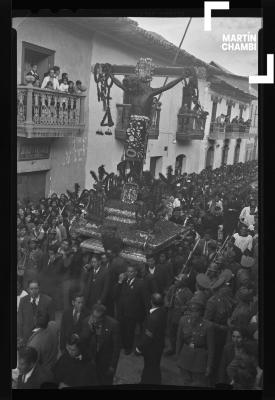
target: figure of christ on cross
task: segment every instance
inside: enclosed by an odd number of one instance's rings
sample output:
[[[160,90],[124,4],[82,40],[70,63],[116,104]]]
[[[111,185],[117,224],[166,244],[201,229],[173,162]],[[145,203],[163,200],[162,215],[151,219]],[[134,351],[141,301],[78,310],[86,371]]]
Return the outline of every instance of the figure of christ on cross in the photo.
[[[153,103],[155,98],[162,93],[172,88],[182,81],[195,74],[192,68],[176,67],[153,67],[151,59],[143,59],[141,58],[137,64],[135,70],[135,76],[128,76],[122,82],[113,75],[118,71],[109,64],[104,64],[104,68],[113,83],[127,94],[131,104],[130,111],[130,116],[128,128],[126,132],[125,155],[125,159],[130,161],[131,170],[135,172],[134,181],[139,176],[142,171],[142,167],[146,157],[146,151],[148,139],[148,128],[152,114]],[[150,83],[153,74],[152,69],[155,75],[156,70],[162,70],[161,76],[167,71],[167,76],[171,70],[177,70],[176,75],[182,75],[171,82],[159,88],[151,88]]]

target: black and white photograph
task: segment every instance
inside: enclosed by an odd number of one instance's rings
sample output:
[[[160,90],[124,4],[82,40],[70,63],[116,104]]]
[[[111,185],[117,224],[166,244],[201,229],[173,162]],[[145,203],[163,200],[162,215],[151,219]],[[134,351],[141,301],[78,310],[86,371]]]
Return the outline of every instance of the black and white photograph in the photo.
[[[259,291],[258,146],[259,84],[249,82],[258,75],[259,32],[262,27],[262,17],[211,17],[211,30],[205,28],[205,17],[168,17],[162,16],[133,17],[129,16],[14,16],[11,25],[16,34],[16,67],[17,117],[16,130],[17,156],[17,249],[17,311],[17,340],[14,344],[17,361],[11,372],[12,389],[59,389],[141,385],[236,390],[262,390],[264,370],[259,354]]]

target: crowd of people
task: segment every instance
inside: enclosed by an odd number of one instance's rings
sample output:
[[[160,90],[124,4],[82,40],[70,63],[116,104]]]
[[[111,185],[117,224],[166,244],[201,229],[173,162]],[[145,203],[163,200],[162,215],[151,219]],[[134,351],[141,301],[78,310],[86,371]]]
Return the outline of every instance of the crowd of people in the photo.
[[[82,83],[79,79],[75,82],[69,79],[68,73],[63,72],[60,79],[60,66],[55,66],[49,69],[44,75],[42,80],[38,73],[38,68],[37,64],[32,64],[31,69],[26,75],[27,77],[30,76],[34,77],[33,84],[36,87],[40,87],[44,89],[56,90],[72,94],[79,94],[83,93],[86,89],[82,84]]]
[[[100,254],[85,250],[80,245],[82,239],[72,234],[70,228],[72,222],[85,216],[83,197],[68,193],[41,199],[38,203],[18,201],[17,228],[17,257],[18,263],[17,300],[18,366],[13,372],[15,388],[72,387],[113,384],[121,351],[127,356],[143,357],[144,365],[141,377],[137,377],[137,384],[162,384],[160,361],[168,356],[177,364],[182,386],[214,387],[220,384],[237,389],[256,389],[262,387],[262,371],[258,351],[258,224],[257,193],[249,184],[257,179],[257,161],[204,170],[199,174],[169,175],[165,183],[171,190],[170,196],[163,196],[156,208],[157,216],[186,227],[186,233],[168,248],[157,254],[147,253],[144,265],[131,263],[121,257],[119,248]]]

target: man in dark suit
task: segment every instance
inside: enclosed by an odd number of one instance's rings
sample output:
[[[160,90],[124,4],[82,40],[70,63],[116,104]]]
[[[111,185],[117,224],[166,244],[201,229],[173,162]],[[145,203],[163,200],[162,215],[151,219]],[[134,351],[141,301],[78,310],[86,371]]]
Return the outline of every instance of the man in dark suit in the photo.
[[[160,264],[156,265],[155,259],[153,255],[149,254],[146,258],[147,258],[147,264],[145,265],[145,269],[144,284],[146,293],[150,295],[147,299],[147,311],[149,311],[150,305],[150,296],[154,293],[159,293],[163,294],[168,289],[172,282],[171,279],[171,274],[169,273],[169,269],[164,266]]]
[[[108,315],[117,317],[116,316],[117,312],[117,305],[114,297],[115,297],[114,289],[116,284],[117,284],[119,277],[120,274],[126,272],[127,268],[127,264],[125,260],[119,255],[120,253],[120,249],[118,249],[114,248],[111,252],[107,250],[106,253],[110,262],[110,265],[108,269],[109,276],[110,282],[110,288],[109,297],[107,301],[108,305],[107,307]],[[111,311],[111,313],[108,312]]]
[[[51,373],[43,368],[44,367],[39,366],[37,362],[38,356],[37,350],[31,347],[26,347],[19,350],[18,355],[18,364],[19,374],[17,384],[17,389],[40,389],[41,385],[44,383],[53,381],[53,377]]]
[[[93,361],[85,360],[81,354],[79,338],[74,334],[66,340],[65,350],[57,362],[53,369],[54,379],[60,388],[65,387],[80,387],[96,385],[97,383],[95,364]]]
[[[48,314],[38,314],[36,326],[31,335],[27,343],[27,347],[31,347],[36,349],[38,353],[38,361],[39,365],[44,367],[46,370],[51,371],[53,367],[57,360],[58,352],[58,341],[59,332],[56,321],[49,322],[49,318]]]
[[[79,334],[81,330],[82,322],[89,314],[89,310],[84,306],[85,303],[83,294],[79,292],[75,292],[72,297],[72,307],[64,311],[61,321],[60,334],[60,349],[62,353],[65,349],[66,345],[66,341],[75,333]]]
[[[38,281],[33,280],[29,281],[28,288],[29,295],[26,296],[21,299],[19,305],[17,320],[18,337],[23,344],[28,340],[32,333],[32,332],[36,325],[36,321],[38,312],[41,314],[47,314],[49,317],[49,321],[55,321],[55,312],[53,303],[52,299],[48,296],[44,294],[40,293],[40,287]]]
[[[84,358],[91,361],[95,360],[96,366],[97,377],[99,385],[112,385],[115,372],[117,367],[120,351],[120,346],[119,323],[114,319],[106,315],[106,306],[96,304],[93,308],[92,314],[88,317],[84,319],[81,332],[79,336],[80,337],[82,353]]]
[[[137,270],[135,266],[128,266],[126,273],[120,274],[118,282],[115,288],[115,298],[117,301],[117,316],[120,323],[122,341],[122,345],[125,351],[125,355],[129,355],[132,351],[134,342],[136,325],[142,322],[145,317],[146,309],[146,300],[143,283],[141,279],[137,277]]]
[[[162,294],[156,293],[151,296],[151,302],[152,308],[150,309],[150,313],[145,324],[145,328],[143,338],[140,345],[136,349],[136,354],[142,354],[144,358],[144,367],[141,379],[141,384],[161,384],[161,375],[160,364],[162,355],[165,345],[165,334],[167,317],[166,310],[163,306],[163,299]]]
[[[105,305],[108,296],[109,288],[109,275],[106,267],[100,264],[98,258],[94,255],[91,260],[91,269],[88,277],[88,281],[86,286],[84,290],[84,296],[87,307],[90,311],[95,304],[101,304]]]

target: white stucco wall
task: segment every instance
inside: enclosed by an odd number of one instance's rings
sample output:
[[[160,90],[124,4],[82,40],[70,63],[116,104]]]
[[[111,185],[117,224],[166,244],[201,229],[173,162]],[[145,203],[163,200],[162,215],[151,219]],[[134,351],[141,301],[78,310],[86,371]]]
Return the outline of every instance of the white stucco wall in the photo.
[[[83,32],[72,24],[64,24],[60,18],[14,18],[13,25],[17,32],[17,82],[21,83],[21,73],[22,41],[50,49],[55,51],[55,65],[60,66],[61,72],[67,72],[70,80],[76,81],[79,78],[88,89],[90,82],[91,59],[92,47],[92,34]],[[87,96],[85,100],[85,118],[86,128],[81,137],[75,138],[57,138],[52,141],[50,157],[50,171],[47,175],[46,194],[54,192],[60,193],[72,188],[77,181],[83,188],[85,183],[85,169],[88,127],[89,102],[89,90],[87,90]],[[22,165],[18,167],[22,170],[26,169],[26,165]]]

